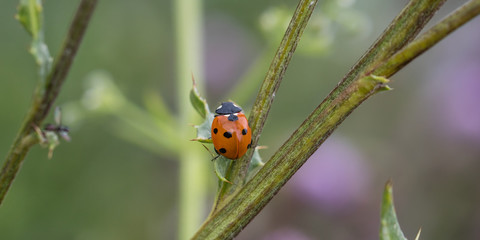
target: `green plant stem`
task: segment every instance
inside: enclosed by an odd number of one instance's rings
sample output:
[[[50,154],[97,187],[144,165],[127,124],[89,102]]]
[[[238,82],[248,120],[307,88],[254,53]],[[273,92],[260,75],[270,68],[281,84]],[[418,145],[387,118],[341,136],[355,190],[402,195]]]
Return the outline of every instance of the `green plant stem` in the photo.
[[[308,159],[343,120],[360,104],[378,91],[390,89],[385,85],[389,80],[369,75],[376,67],[393,55],[411,41],[431,18],[437,9],[443,4],[444,0],[412,0],[406,6],[369,50],[363,56],[339,84],[311,114],[253,178],[219,210],[209,217],[193,239],[227,239],[232,238],[251,221],[290,178]]]
[[[433,46],[452,32],[473,18],[480,14],[480,0],[471,0],[463,5],[416,39],[410,43],[390,58],[373,72],[373,74],[381,76],[389,77],[398,71],[411,61]]]
[[[274,99],[288,65],[304,30],[313,11],[317,3],[317,0],[300,0],[283,38],[272,62],[258,94],[249,118],[249,123],[252,130],[252,145],[256,146],[259,137]],[[225,175],[233,184],[222,182],[215,203],[213,213],[222,207],[239,189],[244,183],[246,176],[249,163],[253,153],[253,149],[250,149],[243,157],[233,162]]]
[[[179,149],[178,154],[180,166],[179,175],[179,192],[180,196],[179,207],[178,239],[189,239],[201,223],[205,213],[204,210],[206,203],[208,188],[208,174],[211,173],[209,166],[211,162],[205,160],[202,154],[205,154],[203,147],[200,145],[188,140],[195,138],[195,130],[191,125],[200,121],[199,117],[190,103],[190,90],[192,87],[192,73],[194,76],[199,86],[202,85],[203,76],[202,53],[203,25],[202,4],[202,0],[176,0],[174,5],[176,37],[176,61],[177,83],[178,125],[177,133],[183,141],[179,141]]]
[[[35,142],[31,139],[34,132],[33,126],[40,126],[47,115],[53,103],[57,96],[69,70],[82,39],[96,4],[97,0],[82,0],[78,8],[76,14],[72,22],[60,53],[55,62],[52,69],[47,77],[46,81],[39,81],[34,96],[32,105],[21,127],[7,156],[0,175],[0,204],[1,204],[19,169],[24,159],[30,148]]]
[[[406,45],[413,40],[438,9],[447,0],[411,0],[370,48],[360,59],[343,79],[341,84],[346,85],[352,82],[357,78],[370,74],[377,67],[383,63]]]

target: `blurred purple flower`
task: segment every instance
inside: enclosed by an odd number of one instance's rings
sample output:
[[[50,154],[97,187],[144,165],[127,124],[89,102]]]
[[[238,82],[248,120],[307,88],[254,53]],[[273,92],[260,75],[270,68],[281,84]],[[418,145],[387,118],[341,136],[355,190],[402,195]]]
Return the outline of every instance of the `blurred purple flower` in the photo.
[[[453,35],[451,40],[455,47],[453,48],[443,48],[436,68],[429,78],[427,94],[429,100],[434,102],[434,111],[438,131],[453,137],[458,137],[470,140],[480,141],[480,49],[470,47],[477,45],[480,40],[480,35],[477,30],[480,26],[480,22],[472,22],[472,24],[468,24]],[[453,44],[448,42],[445,44]]]
[[[451,136],[462,137],[470,139],[480,140],[480,58],[479,60],[457,63],[453,65],[447,65],[436,72],[432,78],[431,84],[436,85],[436,95],[430,95],[435,104],[435,108],[439,130]]]
[[[369,170],[359,151],[347,141],[337,137],[331,137],[319,148],[293,177],[291,186],[297,197],[309,204],[331,212],[346,210],[349,206],[351,207],[360,200],[364,198],[367,193],[369,178]]]
[[[262,239],[265,240],[308,240],[312,239],[308,237],[304,234],[292,228],[281,228],[271,232],[266,236]]]
[[[450,91],[444,95],[442,106],[445,106],[444,117],[449,128],[454,128],[461,134],[468,137],[473,137],[480,141],[480,61],[478,62],[470,62],[458,68],[457,69],[456,73],[450,72],[445,75],[449,75],[449,81],[451,83],[445,86]]]
[[[244,73],[254,57],[256,53],[253,37],[241,26],[236,23],[226,15],[216,14],[208,17],[206,24],[206,31],[205,35],[206,39],[206,79],[210,88],[216,92],[224,91],[229,87]]]

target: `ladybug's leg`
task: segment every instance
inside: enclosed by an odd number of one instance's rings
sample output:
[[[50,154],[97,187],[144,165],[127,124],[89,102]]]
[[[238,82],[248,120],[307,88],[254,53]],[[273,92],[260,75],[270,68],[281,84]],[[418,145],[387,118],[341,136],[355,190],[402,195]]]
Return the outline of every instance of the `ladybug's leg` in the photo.
[[[218,155],[211,159],[211,161],[213,161],[217,159],[220,155],[218,153]]]
[[[251,141],[247,146],[247,148],[251,148],[252,146],[253,140],[251,140]]]
[[[216,160],[220,155],[216,149],[215,147],[214,149],[216,153],[218,155],[211,159],[211,161],[212,161]]]
[[[215,151],[217,155],[216,157],[215,154],[211,152],[211,150],[206,146],[202,143],[202,146],[210,153],[213,158],[212,161],[217,158],[218,158],[219,155],[216,149],[214,148]]]

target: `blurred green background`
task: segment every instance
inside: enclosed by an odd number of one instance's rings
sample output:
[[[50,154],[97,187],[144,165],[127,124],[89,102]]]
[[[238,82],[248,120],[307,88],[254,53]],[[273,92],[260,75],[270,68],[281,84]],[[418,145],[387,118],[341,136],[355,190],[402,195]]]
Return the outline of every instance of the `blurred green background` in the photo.
[[[363,104],[345,121],[260,214],[239,234],[238,239],[376,239],[378,235],[380,203],[384,183],[390,178],[393,182],[398,217],[406,236],[411,239],[422,228],[422,239],[480,239],[480,45],[480,19],[476,18],[416,60],[392,78],[393,91],[377,95]],[[89,78],[100,75],[110,80],[128,102],[143,110],[153,96],[160,96],[174,116],[180,106],[176,104],[175,44],[172,1],[106,1],[99,3],[68,77],[56,102],[63,109],[64,123],[71,127],[72,142],[61,144],[50,161],[47,157],[47,150],[38,146],[33,147],[0,209],[0,239],[175,239],[178,219],[178,164],[175,155],[137,139],[119,118],[123,108],[110,112],[93,108],[88,98]],[[350,0],[328,0],[320,2],[287,71],[258,144],[269,146],[261,152],[266,161],[323,99],[408,1]],[[204,77],[203,92],[212,108],[222,101],[231,99],[240,103],[248,113],[283,31],[274,24],[293,13],[297,1],[211,0],[204,2]],[[36,67],[28,51],[30,38],[15,18],[17,1],[0,1],[0,14],[0,153],[5,157],[29,105],[37,77]],[[79,1],[44,1],[46,40],[52,54],[56,56]],[[203,212],[208,213],[217,186],[209,153],[204,151],[204,162],[210,166],[210,198]],[[437,21],[465,1],[449,1],[431,22]],[[254,79],[242,86],[241,79]]]

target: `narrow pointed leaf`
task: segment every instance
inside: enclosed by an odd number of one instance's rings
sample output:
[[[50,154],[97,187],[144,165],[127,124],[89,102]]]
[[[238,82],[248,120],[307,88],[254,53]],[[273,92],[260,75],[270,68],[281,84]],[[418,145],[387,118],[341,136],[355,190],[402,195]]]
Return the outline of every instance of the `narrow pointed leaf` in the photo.
[[[202,118],[206,118],[208,113],[209,115],[210,113],[210,111],[208,105],[206,101],[199,93],[194,80],[192,76],[193,85],[192,88],[190,92],[190,99],[191,103],[194,108],[199,114]]]
[[[259,153],[259,148],[257,147],[254,151],[248,170],[247,177],[247,181],[258,172],[259,169],[263,167],[265,163],[263,161]]]
[[[232,160],[226,158],[220,155],[217,159],[214,160],[215,170],[215,172],[220,181],[230,183],[231,185],[231,182],[225,177],[226,173],[227,170],[230,165]]]
[[[201,124],[200,125],[196,125],[195,127],[197,130],[197,137],[194,139],[191,140],[198,141],[204,143],[212,143],[211,138],[211,127],[214,117],[215,116],[211,113],[208,113],[208,115],[206,115],[205,121]]]
[[[402,231],[398,222],[394,206],[393,200],[393,196],[392,181],[387,181],[384,191],[382,203],[381,217],[380,240],[407,240]]]

